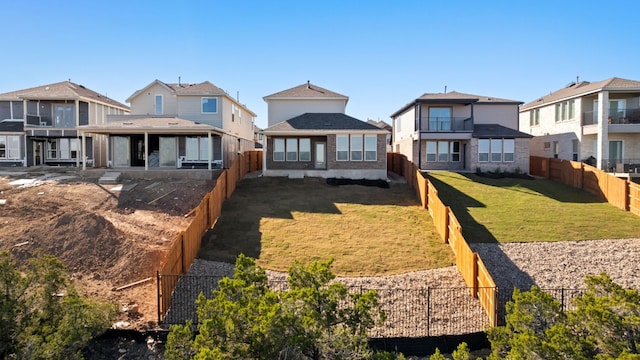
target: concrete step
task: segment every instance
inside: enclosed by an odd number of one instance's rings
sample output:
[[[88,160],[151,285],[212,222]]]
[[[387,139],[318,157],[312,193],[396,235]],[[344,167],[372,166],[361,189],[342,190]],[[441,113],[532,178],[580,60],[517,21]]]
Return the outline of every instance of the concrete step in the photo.
[[[119,184],[122,176],[120,172],[105,172],[102,177],[99,178],[98,183],[101,184]]]

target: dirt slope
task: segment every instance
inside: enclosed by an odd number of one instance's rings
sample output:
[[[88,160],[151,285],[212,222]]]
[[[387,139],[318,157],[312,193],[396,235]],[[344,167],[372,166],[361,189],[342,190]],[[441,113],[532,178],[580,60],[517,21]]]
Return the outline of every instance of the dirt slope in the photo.
[[[22,262],[39,253],[53,254],[64,262],[82,290],[92,296],[118,303],[121,308],[137,307],[137,311],[128,311],[120,314],[119,320],[128,322],[131,328],[142,329],[155,327],[157,316],[155,274],[162,262],[167,250],[175,236],[188,225],[190,219],[184,217],[216,183],[210,180],[171,179],[169,173],[161,179],[123,179],[121,191],[114,185],[99,185],[96,179],[71,170],[60,172],[55,168],[25,173],[0,171],[0,250],[10,250],[16,260]],[[113,289],[151,277],[152,279],[140,285],[117,291]]]

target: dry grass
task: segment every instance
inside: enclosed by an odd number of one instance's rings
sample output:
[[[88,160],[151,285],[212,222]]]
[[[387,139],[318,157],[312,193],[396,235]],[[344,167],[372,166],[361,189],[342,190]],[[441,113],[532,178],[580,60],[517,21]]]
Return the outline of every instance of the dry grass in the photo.
[[[205,237],[199,257],[210,260],[233,262],[239,252],[254,257],[259,265],[272,270],[285,270],[296,260],[306,263],[316,260],[334,259],[333,271],[338,275],[351,276],[396,274],[410,271],[450,266],[454,262],[452,253],[448,245],[440,241],[427,211],[421,208],[415,193],[405,184],[394,184],[388,189],[355,185],[330,186],[322,179],[291,180],[284,178],[257,178],[242,180],[231,198],[224,203],[222,215],[214,228]]]

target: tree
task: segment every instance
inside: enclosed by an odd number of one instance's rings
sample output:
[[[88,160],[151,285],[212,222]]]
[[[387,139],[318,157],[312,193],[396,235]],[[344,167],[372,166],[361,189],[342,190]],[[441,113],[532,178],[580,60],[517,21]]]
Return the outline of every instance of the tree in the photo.
[[[77,291],[69,279],[66,269],[58,259],[50,255],[33,258],[24,268],[19,268],[11,258],[9,252],[3,250],[0,254],[0,288],[2,292],[0,299],[0,358],[12,357],[34,359],[68,358],[72,359],[81,358],[80,351],[92,337],[98,334],[108,327],[115,313],[114,306],[83,298]]]
[[[573,300],[573,309],[563,312],[561,305],[555,298],[533,286],[529,292],[514,291],[513,300],[507,304],[506,326],[489,329],[488,334],[492,349],[491,359],[640,359],[640,296],[637,290],[626,290],[614,283],[607,274],[603,273],[597,276],[589,276],[584,280],[587,288],[582,294]]]
[[[367,345],[367,331],[384,320],[384,315],[379,309],[377,294],[373,291],[351,294],[345,285],[332,281],[336,276],[329,270],[333,261],[317,262],[305,267],[297,261],[288,271],[289,291],[275,291],[270,289],[265,271],[254,263],[254,259],[241,255],[237,258],[233,277],[220,280],[218,289],[213,291],[212,298],[208,299],[202,294],[197,298],[198,334],[193,336],[191,324],[172,326],[166,345],[165,357],[169,359],[180,359],[193,357],[197,359],[241,358],[246,359],[363,359],[373,356]]]

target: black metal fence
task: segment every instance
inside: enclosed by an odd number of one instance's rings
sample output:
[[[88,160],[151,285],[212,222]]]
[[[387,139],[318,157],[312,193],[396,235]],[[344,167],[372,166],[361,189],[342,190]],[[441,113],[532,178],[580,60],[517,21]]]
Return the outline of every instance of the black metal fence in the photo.
[[[376,290],[382,309],[386,315],[386,322],[381,326],[371,329],[369,336],[373,338],[411,338],[467,334],[485,331],[490,325],[488,317],[476,298],[472,297],[470,289],[465,287],[453,288],[415,288],[411,289],[391,288],[369,288],[361,286],[349,287],[350,292],[364,292],[370,290]],[[182,324],[189,320],[198,323],[196,300],[201,292],[208,298],[212,298],[212,292],[217,286],[221,276],[158,275],[158,283],[165,281],[178,281],[171,298],[171,305],[167,314],[159,314],[159,322],[165,325]],[[583,292],[578,289],[542,289],[557,298],[565,310],[570,308],[572,299]],[[501,289],[497,292],[498,324],[504,326],[505,304],[512,299],[513,289]],[[271,290],[286,291],[288,287],[287,281],[270,281]]]

